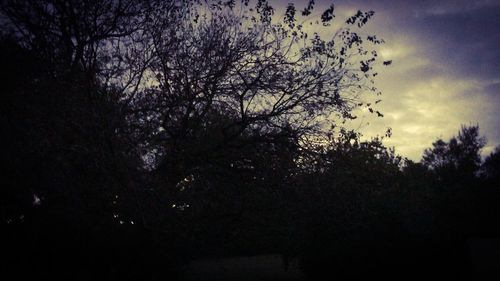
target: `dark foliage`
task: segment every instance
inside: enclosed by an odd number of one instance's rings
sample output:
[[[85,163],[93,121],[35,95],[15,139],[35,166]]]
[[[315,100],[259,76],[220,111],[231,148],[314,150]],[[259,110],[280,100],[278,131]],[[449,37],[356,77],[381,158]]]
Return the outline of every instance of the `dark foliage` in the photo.
[[[377,54],[371,47],[384,42],[373,35],[365,36],[359,31],[375,13],[357,11],[330,41],[304,31],[298,17],[313,13],[314,1],[309,1],[303,10],[289,4],[281,24],[270,21],[275,11],[267,1],[141,1],[64,1],[50,0],[28,1],[5,0],[0,2],[2,31],[0,40],[2,172],[1,209],[3,277],[13,273],[16,279],[33,278],[84,280],[99,278],[114,280],[181,280],[187,264],[197,258],[281,253],[287,263],[295,259],[312,280],[375,275],[386,277],[474,277],[480,273],[471,254],[484,237],[499,237],[499,148],[482,162],[479,154],[485,143],[477,126],[463,127],[457,136],[448,141],[438,140],[425,152],[421,163],[410,162],[382,144],[382,137],[363,142],[358,134],[340,127],[347,120],[354,119],[353,110],[360,106],[383,118],[383,114],[372,107],[380,102],[373,80]],[[321,14],[320,29],[335,20],[333,5]]]

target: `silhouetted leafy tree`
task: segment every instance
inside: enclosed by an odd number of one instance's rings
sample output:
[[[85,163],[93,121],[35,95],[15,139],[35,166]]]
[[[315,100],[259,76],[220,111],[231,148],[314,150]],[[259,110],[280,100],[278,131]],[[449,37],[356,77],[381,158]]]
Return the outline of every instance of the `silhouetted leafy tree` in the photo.
[[[2,72],[10,73],[1,80],[6,89],[2,93],[2,116],[3,144],[7,151],[2,157],[3,164],[9,166],[3,194],[7,203],[2,209],[2,223],[9,226],[6,254],[12,255],[12,270],[19,270],[18,266],[27,265],[35,269],[31,272],[22,270],[21,274],[40,274],[52,278],[85,278],[104,268],[112,277],[117,268],[126,268],[126,263],[114,262],[106,268],[103,260],[112,259],[113,251],[125,246],[126,237],[134,234],[125,227],[115,232],[121,223],[131,223],[131,218],[117,219],[116,214],[136,214],[135,183],[140,182],[140,160],[134,145],[120,134],[129,126],[119,101],[121,92],[119,87],[103,84],[101,53],[103,40],[127,35],[131,20],[128,10],[136,7],[134,2],[106,1],[2,1],[0,8],[5,33],[1,39]],[[105,240],[115,235],[114,244]]]
[[[383,268],[383,259],[390,260],[392,251],[392,246],[402,233],[405,214],[401,212],[404,202],[401,197],[400,182],[403,160],[390,149],[383,146],[379,137],[368,141],[361,141],[358,134],[344,130],[339,137],[333,139],[323,152],[317,154],[314,169],[298,176],[298,199],[299,216],[296,220],[298,232],[294,254],[300,256],[305,271],[319,278],[324,274],[334,271],[337,276],[363,275],[378,268]],[[381,248],[385,248],[386,254],[382,254]]]
[[[494,151],[489,155],[486,158],[484,162],[481,167],[481,174],[487,181],[496,182],[500,179],[500,147],[496,147]]]
[[[156,227],[170,231],[181,225],[169,216],[182,220],[186,212],[176,213],[170,206],[182,204],[200,196],[210,185],[219,190],[211,192],[229,202],[240,194],[266,186],[272,177],[260,175],[257,168],[246,177],[239,175],[229,166],[247,161],[256,162],[255,155],[265,156],[263,163],[274,163],[272,159],[283,157],[283,139],[292,141],[294,149],[304,150],[307,145],[304,135],[325,134],[332,124],[355,118],[351,113],[354,108],[365,106],[374,112],[369,101],[380,93],[372,86],[373,69],[377,56],[370,46],[384,42],[374,36],[364,36],[356,30],[364,25],[373,13],[358,13],[340,28],[331,40],[324,40],[317,34],[310,35],[291,11],[295,6],[290,4],[284,22],[275,23],[270,20],[275,10],[265,1],[258,1],[255,6],[216,2],[194,4],[182,14],[159,8],[149,14],[142,41],[144,73],[143,83],[130,92],[129,117],[135,129],[132,134],[141,135],[139,144],[154,176],[151,185],[158,208],[163,210],[152,212],[159,216],[150,220]],[[208,204],[226,201],[207,197],[204,203],[188,204],[194,210]],[[226,207],[210,214],[228,218],[221,210],[238,210],[238,206],[231,208]],[[331,7],[321,22],[325,25],[334,18]],[[192,179],[197,187],[189,191],[183,185]],[[291,174],[283,166],[275,172],[286,176]],[[287,180],[274,176],[274,181],[285,187]],[[202,215],[198,221],[208,226],[214,218],[204,220]],[[287,165],[296,161],[296,155],[287,159]],[[267,179],[256,184],[253,177]],[[241,180],[231,183],[232,176]],[[366,90],[374,94],[363,96]],[[217,173],[226,176],[216,177]],[[216,185],[212,181],[222,182]]]
[[[479,126],[463,126],[457,137],[453,137],[447,142],[440,139],[433,143],[433,148],[425,150],[422,160],[422,163],[437,174],[440,179],[444,181],[463,180],[470,180],[474,178],[481,164],[481,159],[480,152],[486,142],[485,138],[479,135]]]
[[[175,205],[178,197],[184,197],[176,187],[192,175],[202,183],[196,172],[209,166],[213,170],[212,162],[227,163],[216,168],[223,174],[232,174],[227,169],[228,165],[253,159],[238,151],[253,151],[259,147],[267,149],[257,151],[272,158],[272,147],[279,146],[284,137],[292,139],[295,146],[302,147],[306,146],[304,135],[323,134],[332,123],[355,118],[351,113],[354,108],[362,106],[370,107],[372,103],[363,103],[365,99],[374,99],[378,91],[372,86],[373,66],[376,62],[376,52],[372,51],[370,45],[383,43],[375,37],[366,38],[349,26],[355,23],[364,24],[371,14],[359,14],[337,31],[334,37],[326,41],[317,34],[308,34],[299,19],[291,12],[295,7],[290,4],[284,22],[273,23],[270,19],[275,10],[265,1],[258,1],[255,6],[233,5],[211,2],[193,6],[189,13],[181,15],[158,12],[150,15],[154,24],[148,25],[146,32],[151,38],[146,48],[148,59],[147,80],[150,86],[139,88],[131,105],[131,118],[137,122],[140,129],[146,126],[151,133],[144,138],[143,146],[154,161],[152,166],[158,182],[154,188],[168,202],[161,206]],[[248,189],[253,177],[262,177],[255,171],[249,182],[244,176],[235,186],[228,185],[227,195],[242,192],[235,189]],[[323,23],[327,24],[333,17],[333,10],[324,18]],[[373,97],[361,95],[365,89],[374,93]],[[359,66],[360,59],[364,64]]]
[[[433,148],[424,152],[422,163],[429,171],[433,193],[432,207],[434,216],[435,225],[430,237],[433,242],[428,244],[433,245],[435,256],[442,260],[446,260],[442,267],[450,269],[460,263],[463,268],[462,274],[477,274],[469,263],[470,257],[467,251],[469,243],[478,237],[498,235],[498,227],[492,222],[498,219],[498,210],[495,203],[499,197],[497,189],[490,187],[483,172],[485,163],[481,164],[480,150],[486,145],[486,139],[479,135],[479,126],[475,126],[462,126],[458,136],[452,137],[449,142],[439,140],[433,144]]]
[[[322,40],[317,33],[311,39],[299,24],[292,27],[267,20],[274,11],[265,1],[258,1],[255,11],[244,7],[223,8],[222,4],[204,5],[194,9],[194,15],[178,18],[161,15],[150,31],[153,35],[150,71],[150,83],[155,86],[146,89],[137,96],[144,98],[144,103],[138,103],[139,118],[145,118],[155,124],[162,150],[167,156],[166,162],[177,163],[186,157],[180,152],[184,143],[192,141],[203,127],[205,117],[215,110],[228,115],[230,122],[221,126],[222,139],[207,150],[222,149],[243,133],[254,132],[264,138],[281,128],[296,131],[298,135],[318,131],[334,116],[346,119],[355,118],[350,111],[359,105],[360,89],[365,89],[364,82],[370,83],[373,70],[369,67],[365,72],[356,66],[359,62],[354,57],[361,59],[368,65],[375,63],[375,54],[365,50],[364,38],[347,27],[343,28],[329,41]],[[173,185],[183,177],[171,176]],[[362,21],[366,16],[360,15],[353,20]],[[288,21],[295,22],[299,21],[289,16]]]
[[[24,46],[32,50],[48,64],[47,66],[52,68],[54,75],[63,75],[70,71],[79,70],[94,72],[101,66],[102,53],[106,51],[107,46],[103,43],[108,40],[129,36],[141,27],[142,13],[146,12],[141,1],[128,0],[112,1],[105,0],[97,1],[59,1],[53,0],[31,1],[6,0],[1,2],[1,10],[6,19],[6,28],[16,36]]]

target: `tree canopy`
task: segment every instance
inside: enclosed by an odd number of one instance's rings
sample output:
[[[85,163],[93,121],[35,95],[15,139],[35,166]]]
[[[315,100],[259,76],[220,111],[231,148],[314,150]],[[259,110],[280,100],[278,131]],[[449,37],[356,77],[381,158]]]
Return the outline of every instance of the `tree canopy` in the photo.
[[[474,126],[463,126],[456,137],[452,137],[448,143],[440,139],[433,143],[433,148],[426,149],[421,162],[430,169],[443,176],[448,180],[452,178],[459,180],[475,177],[481,165],[481,149],[486,145],[486,139],[479,134],[479,125]],[[456,178],[459,174],[462,178]]]

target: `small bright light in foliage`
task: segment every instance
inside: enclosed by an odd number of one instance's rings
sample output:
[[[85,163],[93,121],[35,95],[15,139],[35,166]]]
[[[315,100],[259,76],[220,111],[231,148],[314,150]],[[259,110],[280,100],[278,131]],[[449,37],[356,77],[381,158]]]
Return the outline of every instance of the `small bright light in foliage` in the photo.
[[[33,206],[37,206],[41,205],[41,199],[35,194],[33,194]]]

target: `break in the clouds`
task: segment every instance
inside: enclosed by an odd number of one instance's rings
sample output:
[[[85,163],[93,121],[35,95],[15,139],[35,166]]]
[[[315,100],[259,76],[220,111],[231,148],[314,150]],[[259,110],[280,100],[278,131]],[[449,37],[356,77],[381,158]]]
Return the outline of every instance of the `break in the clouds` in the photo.
[[[377,81],[378,87],[383,93],[383,101],[379,106],[385,118],[375,118],[368,114],[363,118],[358,119],[359,124],[352,124],[361,127],[365,137],[383,134],[388,126],[393,129],[393,136],[385,141],[387,145],[394,146],[399,154],[414,160],[419,160],[424,149],[431,146],[438,137],[446,139],[456,134],[462,124],[479,124],[482,132],[488,139],[488,145],[484,150],[484,154],[491,152],[495,146],[500,145],[500,124],[498,111],[500,106],[500,1],[441,0],[435,1],[345,0],[335,1],[316,1],[317,8],[324,8],[334,2],[338,16],[335,20],[342,20],[340,15],[358,10],[373,10],[377,13],[368,27],[368,31],[384,38],[386,42],[379,51],[383,59],[392,59],[393,63],[390,67],[381,69]]]

